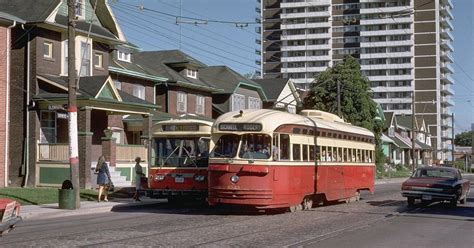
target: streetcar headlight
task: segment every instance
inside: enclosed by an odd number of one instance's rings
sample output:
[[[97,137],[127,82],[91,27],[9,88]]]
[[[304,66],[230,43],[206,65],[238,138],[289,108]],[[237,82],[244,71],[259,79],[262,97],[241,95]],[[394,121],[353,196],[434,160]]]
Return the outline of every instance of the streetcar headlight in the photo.
[[[194,178],[194,180],[198,182],[202,182],[205,181],[206,177],[205,175],[195,175]]]
[[[163,181],[165,179],[165,175],[161,174],[156,174],[154,179],[156,180],[154,181]]]
[[[235,175],[234,175],[230,178],[231,182],[236,183],[239,181],[239,176]]]

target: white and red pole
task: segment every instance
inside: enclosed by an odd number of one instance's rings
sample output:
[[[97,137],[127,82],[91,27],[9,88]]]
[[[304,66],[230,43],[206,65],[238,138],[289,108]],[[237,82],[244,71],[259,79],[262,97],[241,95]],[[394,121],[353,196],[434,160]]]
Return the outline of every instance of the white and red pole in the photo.
[[[71,181],[75,190],[76,197],[75,206],[76,209],[80,208],[80,196],[79,173],[78,139],[77,116],[76,93],[76,83],[75,48],[75,8],[76,0],[68,0],[68,110],[69,142],[69,152],[70,174]]]

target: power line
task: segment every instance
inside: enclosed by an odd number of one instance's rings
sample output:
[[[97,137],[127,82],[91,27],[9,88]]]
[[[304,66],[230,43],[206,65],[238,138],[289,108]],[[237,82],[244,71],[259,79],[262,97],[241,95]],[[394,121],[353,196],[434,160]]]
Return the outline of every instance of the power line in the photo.
[[[190,47],[200,50],[213,55],[233,62],[242,65],[255,69],[255,65],[250,65],[234,59],[227,57],[224,56],[215,52],[198,47],[192,44],[183,42],[183,44],[185,44]],[[171,40],[177,40],[177,39],[169,37],[169,36],[157,30],[150,27],[144,26],[141,27],[152,31],[153,32]],[[174,31],[163,27],[154,23],[150,23],[153,25],[164,29],[169,31],[173,33],[177,33]],[[131,14],[124,11],[119,9],[116,9],[128,15],[129,15]],[[127,18],[121,17],[122,20],[127,19],[133,22],[136,20],[131,20]],[[148,21],[134,15],[130,15],[143,20]],[[197,42],[201,42],[193,39],[191,39]],[[144,36],[148,35],[150,34],[144,34]]]

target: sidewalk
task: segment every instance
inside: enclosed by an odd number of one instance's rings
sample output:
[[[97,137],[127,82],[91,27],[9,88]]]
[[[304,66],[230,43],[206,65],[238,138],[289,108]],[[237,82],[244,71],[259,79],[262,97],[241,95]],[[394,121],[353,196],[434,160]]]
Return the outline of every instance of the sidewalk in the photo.
[[[138,206],[145,205],[154,204],[167,201],[164,199],[150,199],[143,197],[141,202],[137,202],[132,199],[115,199],[108,202],[100,201],[102,202],[90,201],[81,201],[81,205],[79,209],[74,210],[60,209],[58,207],[58,203],[47,204],[39,205],[28,205],[22,206],[20,211],[20,215],[24,220],[39,219],[45,219],[58,217],[73,216],[90,214],[99,213],[110,212],[114,207],[131,206]]]

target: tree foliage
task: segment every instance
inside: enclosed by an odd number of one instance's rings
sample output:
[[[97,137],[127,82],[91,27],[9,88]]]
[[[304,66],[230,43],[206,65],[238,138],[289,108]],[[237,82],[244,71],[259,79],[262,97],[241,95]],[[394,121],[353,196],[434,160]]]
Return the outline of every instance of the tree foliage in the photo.
[[[374,132],[376,139],[377,146],[376,153],[376,159],[378,163],[384,163],[385,158],[380,146],[380,136],[385,124],[379,117],[377,104],[373,101],[368,79],[362,74],[360,66],[356,59],[349,56],[339,63],[319,74],[316,79],[313,87],[308,95],[304,100],[303,105],[304,109],[316,109],[332,113],[337,115],[338,110],[337,101],[337,82],[340,82],[341,117],[346,121],[358,126],[366,128]]]
[[[472,146],[472,137],[474,133],[474,131],[467,131],[455,135],[455,139],[454,141],[455,145],[462,146]]]

